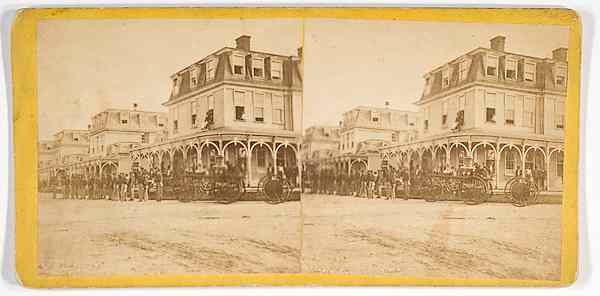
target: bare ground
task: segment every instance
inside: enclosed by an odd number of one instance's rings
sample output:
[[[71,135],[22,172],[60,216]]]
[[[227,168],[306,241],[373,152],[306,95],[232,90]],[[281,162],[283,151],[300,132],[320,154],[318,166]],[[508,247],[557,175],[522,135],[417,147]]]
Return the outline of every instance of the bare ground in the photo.
[[[508,204],[486,204],[475,206],[468,206],[458,202],[428,203],[421,200],[372,200],[314,195],[304,195],[303,199],[304,221],[304,238],[302,252],[302,271],[309,273],[378,274],[429,277],[517,279],[535,279],[556,280],[560,278],[560,237],[561,205],[537,205],[518,209]]]
[[[458,202],[427,203],[421,200],[371,200],[343,197],[304,195],[302,201],[271,205],[261,202],[241,202],[225,205],[208,202],[179,203],[175,201],[138,203],[132,202],[53,200],[43,194],[39,200],[39,237],[38,252],[39,272],[43,275],[113,275],[202,273],[209,274],[232,273],[299,273],[380,274],[419,277],[526,279],[557,280],[560,276],[560,235],[561,205],[538,205],[517,209],[509,204],[488,204],[468,206]]]
[[[39,209],[39,270],[41,274],[55,275],[59,274],[96,275],[208,273],[294,273],[299,271],[300,225],[300,202],[292,202],[273,206],[260,202],[247,202],[225,205],[207,202],[180,203],[175,201],[141,203],[137,202],[125,203],[106,201],[54,200],[41,197]]]

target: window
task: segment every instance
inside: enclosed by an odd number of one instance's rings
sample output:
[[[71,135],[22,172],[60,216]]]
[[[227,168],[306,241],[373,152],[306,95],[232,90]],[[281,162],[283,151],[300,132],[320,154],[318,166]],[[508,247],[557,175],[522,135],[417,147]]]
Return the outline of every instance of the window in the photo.
[[[447,126],[448,112],[448,103],[447,101],[443,101],[442,104],[442,119],[441,117],[442,126]]]
[[[486,93],[485,101],[486,107],[486,122],[491,123],[495,123],[496,121],[496,93]]]
[[[486,75],[491,76],[498,76],[498,57],[496,56],[488,55],[486,58]]]
[[[458,99],[458,110],[460,111],[464,111],[466,103],[466,99],[465,95],[460,95]]]
[[[241,91],[236,91],[235,90],[234,95],[235,120],[242,121],[246,120],[245,119],[245,110],[244,97],[245,93]]]
[[[461,81],[465,80],[467,76],[467,72],[468,68],[467,62],[468,61],[464,60],[460,62],[459,63],[459,81]]]
[[[150,133],[148,132],[146,132],[141,135],[141,143],[149,143]]]
[[[178,95],[179,92],[180,80],[178,77],[174,77],[176,78],[173,78],[172,92],[172,96],[174,96]]]
[[[392,136],[392,142],[397,142],[398,140],[398,134],[394,132],[393,132],[391,136]]]
[[[198,84],[199,70],[197,67],[193,67],[190,71],[190,86],[191,88],[195,88]]]
[[[530,82],[536,81],[535,80],[536,70],[536,64],[532,62],[525,62],[524,69],[524,80]]]
[[[215,77],[215,61],[211,59],[206,62],[206,77],[207,81],[213,80]]]
[[[511,95],[506,95],[505,100],[505,124],[510,125],[514,125],[515,121],[515,97]]]
[[[262,93],[255,93],[254,100],[254,113],[255,121],[260,122],[264,122],[264,101],[265,95]]]
[[[128,116],[127,112],[120,112],[120,120],[121,124],[127,124],[128,122]]]
[[[561,177],[563,177],[563,172],[564,168],[563,161],[564,161],[562,153],[555,152],[556,164],[556,176]]]
[[[424,131],[427,131],[429,128],[429,123],[430,107],[426,107],[424,111]]]
[[[244,75],[245,73],[245,60],[244,56],[236,55],[234,55],[233,58],[233,71],[235,75]]]
[[[281,79],[282,75],[282,63],[279,61],[272,61],[271,64],[271,78],[275,80],[277,80]]]
[[[429,94],[431,90],[431,79],[430,77],[426,77],[425,80],[425,94]]]
[[[176,134],[178,131],[178,116],[179,110],[178,106],[176,106],[172,108],[173,128],[173,134]]]
[[[534,127],[534,115],[535,101],[533,97],[526,97],[524,100],[524,112],[523,116],[524,126],[529,127]]]
[[[209,125],[214,123],[214,110],[215,104],[214,97],[213,95],[209,95],[207,98],[207,106],[208,106],[206,115],[205,120],[205,122],[208,126]]]
[[[450,86],[449,69],[447,68],[442,71],[442,87],[444,88]]]
[[[516,152],[512,150],[509,148],[507,151],[505,161],[505,171],[509,171],[508,175],[514,174],[513,172],[515,169]]]
[[[266,166],[266,151],[263,149],[258,149],[257,152],[257,163],[258,167],[263,168]]]
[[[283,108],[283,97],[279,95],[273,95],[272,99],[273,117],[273,122],[276,123],[283,123],[284,119]]]
[[[556,68],[555,83],[557,87],[565,87],[566,85],[566,76],[567,70],[565,67],[559,66]]]
[[[510,59],[506,59],[505,72],[505,78],[508,80],[516,80],[517,76],[516,75],[517,64],[516,60]]]
[[[190,104],[191,112],[191,124],[192,128],[196,128],[197,126],[197,103],[196,101],[192,101]]]
[[[564,127],[564,102],[556,99],[555,104],[554,116],[555,123],[555,127],[558,129],[563,129]]]
[[[264,66],[264,62],[263,58],[253,58],[252,66],[253,68],[253,76],[257,78],[263,78]]]
[[[377,112],[373,111],[372,113],[371,111],[371,118],[372,122],[379,122],[380,116],[379,117],[379,112]]]

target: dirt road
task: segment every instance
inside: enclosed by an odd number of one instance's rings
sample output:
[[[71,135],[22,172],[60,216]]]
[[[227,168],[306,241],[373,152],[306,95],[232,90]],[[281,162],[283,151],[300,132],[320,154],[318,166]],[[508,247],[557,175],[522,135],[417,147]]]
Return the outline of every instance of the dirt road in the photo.
[[[425,277],[542,279],[555,280],[560,278],[560,234],[561,210],[560,205],[537,205],[524,208],[516,208],[509,204],[484,204],[476,206],[468,206],[458,202],[427,203],[421,200],[374,200],[316,195],[304,195],[303,200],[304,223],[303,228],[302,271],[310,273],[381,274]]]
[[[174,201],[158,202],[129,202],[125,203],[100,200],[54,200],[42,194],[39,205],[39,255],[38,266],[41,274],[60,275],[74,274],[81,275],[165,274],[198,273],[294,273],[299,271],[300,237],[300,202],[290,202],[278,205],[269,205],[263,202],[244,202],[227,205],[205,202],[182,203]]]
[[[60,275],[94,275],[216,273],[298,273],[388,274],[421,277],[547,279],[556,281],[560,276],[560,205],[537,205],[518,209],[509,204],[487,204],[468,206],[458,202],[427,203],[421,200],[370,200],[347,197],[304,195],[302,201],[271,205],[261,202],[240,202],[228,205],[205,202],[182,203],[175,201],[156,203],[65,200],[54,200],[42,194],[39,205],[39,269],[41,274]]]

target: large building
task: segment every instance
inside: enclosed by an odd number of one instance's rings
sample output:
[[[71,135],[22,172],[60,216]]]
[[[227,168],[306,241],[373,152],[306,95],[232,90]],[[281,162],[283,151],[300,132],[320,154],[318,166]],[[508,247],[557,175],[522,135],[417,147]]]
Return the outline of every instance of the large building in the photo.
[[[298,56],[288,56],[254,50],[251,46],[251,36],[240,36],[236,40],[236,47],[224,47],[181,70],[171,76],[172,92],[164,104],[168,109],[168,133],[166,142],[148,145],[135,149],[131,152],[132,158],[142,166],[150,166],[173,170],[176,174],[188,169],[195,169],[201,166],[208,167],[222,161],[243,166],[249,184],[256,184],[269,168],[275,166],[298,166],[297,161],[302,132],[302,51],[298,49]]]
[[[415,103],[419,108],[418,139],[407,144],[399,144],[382,148],[382,157],[394,163],[402,163],[411,167],[420,166],[425,169],[439,168],[445,166],[459,167],[472,165],[476,162],[489,168],[492,173],[495,185],[500,189],[520,169],[542,177],[537,179],[542,190],[561,191],[563,183],[563,160],[567,74],[567,48],[559,48],[552,51],[550,58],[536,57],[510,52],[505,49],[506,37],[498,36],[490,40],[490,48],[476,48],[424,74],[425,85],[422,97]]]
[[[71,167],[83,161],[87,160],[89,147],[89,135],[87,130],[64,129],[58,132],[54,135],[52,140],[43,140],[38,143],[38,173],[40,181],[49,181],[51,177],[69,172]]]
[[[340,134],[339,152],[335,159],[336,165],[340,168],[347,170],[351,170],[353,168],[361,170],[368,169],[378,169],[381,165],[381,160],[379,149],[391,145],[395,145],[412,141],[416,136],[416,112],[394,109],[387,107],[382,108],[366,106],[358,106],[344,113],[341,123]]]

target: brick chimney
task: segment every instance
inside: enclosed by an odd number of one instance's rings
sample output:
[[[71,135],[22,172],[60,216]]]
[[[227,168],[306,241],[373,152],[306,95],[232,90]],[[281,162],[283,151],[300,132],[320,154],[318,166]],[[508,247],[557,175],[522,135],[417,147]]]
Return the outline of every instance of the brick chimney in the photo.
[[[243,35],[234,40],[236,41],[236,47],[237,49],[241,49],[246,51],[250,51],[251,38],[252,37],[247,35]]]
[[[504,51],[505,49],[505,43],[506,37],[499,35],[490,40],[490,48],[499,51]]]
[[[567,48],[557,48],[552,51],[552,59],[557,61],[566,62],[567,62],[568,50]]]

